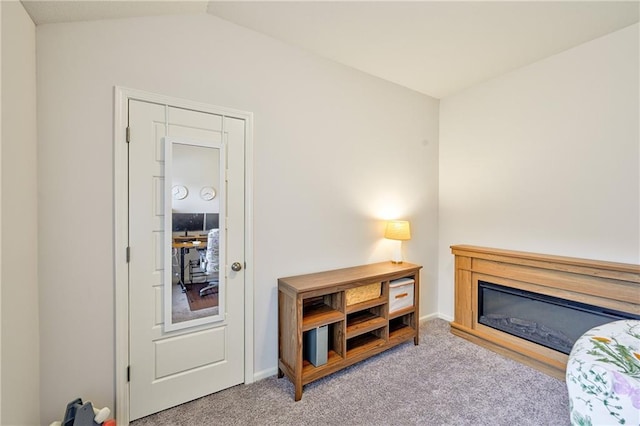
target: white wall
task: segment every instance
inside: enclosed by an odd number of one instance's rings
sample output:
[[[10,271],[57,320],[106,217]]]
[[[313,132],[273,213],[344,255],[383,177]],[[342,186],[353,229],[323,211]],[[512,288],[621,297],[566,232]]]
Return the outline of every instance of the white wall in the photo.
[[[2,282],[1,278],[2,270],[2,244],[0,243],[0,423],[2,420]],[[0,100],[2,99],[2,61],[1,46],[3,35],[1,29],[2,15],[2,6],[0,6]],[[0,101],[0,188],[2,184],[2,102]],[[0,195],[0,224],[2,219],[2,198]],[[0,242],[2,241],[2,226],[0,225]]]
[[[77,395],[101,405],[114,406],[113,141],[113,85],[117,85],[254,112],[254,211],[255,265],[250,265],[255,277],[255,370],[258,375],[275,373],[277,354],[277,277],[390,259],[390,246],[382,238],[385,217],[407,218],[412,222],[413,240],[405,243],[405,259],[424,265],[421,314],[436,313],[438,134],[438,101],[303,52],[211,16],[145,18],[39,26],[37,30],[40,227],[41,313],[42,423],[59,418],[62,406]]]
[[[453,244],[467,244],[629,263],[640,263],[639,93],[638,28],[637,24],[471,88],[441,101],[440,118],[439,279],[439,311],[446,316],[453,317],[453,258],[449,247]]]
[[[2,59],[2,102],[1,191],[2,216],[1,221],[1,311],[2,364],[0,425],[39,425],[39,356],[37,254],[37,217],[36,90],[36,33],[35,26],[19,1],[1,1]]]

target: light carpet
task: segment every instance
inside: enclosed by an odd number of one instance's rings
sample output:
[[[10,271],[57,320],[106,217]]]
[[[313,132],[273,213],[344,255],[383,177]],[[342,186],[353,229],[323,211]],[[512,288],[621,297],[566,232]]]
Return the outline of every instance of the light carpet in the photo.
[[[565,383],[451,334],[448,322],[437,319],[421,323],[420,345],[416,346],[411,342],[401,345],[353,366],[305,386],[301,401],[294,402],[292,385],[287,378],[278,379],[274,376],[249,385],[240,385],[133,422],[131,426],[186,425],[429,425],[520,426],[569,425],[569,401]]]

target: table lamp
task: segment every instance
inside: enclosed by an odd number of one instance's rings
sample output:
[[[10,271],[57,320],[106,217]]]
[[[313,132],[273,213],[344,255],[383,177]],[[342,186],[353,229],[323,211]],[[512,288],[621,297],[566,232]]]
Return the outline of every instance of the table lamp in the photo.
[[[397,241],[392,258],[392,263],[403,263],[402,254],[402,241],[411,240],[410,229],[410,225],[408,221],[393,220],[387,222],[386,228],[384,236],[385,238]]]

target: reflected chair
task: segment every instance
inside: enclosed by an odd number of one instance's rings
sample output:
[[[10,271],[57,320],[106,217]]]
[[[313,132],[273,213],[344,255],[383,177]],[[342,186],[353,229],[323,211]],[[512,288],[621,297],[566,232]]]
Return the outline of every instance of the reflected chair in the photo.
[[[172,248],[172,276],[177,280],[177,284],[180,286],[183,293],[186,292],[186,287],[181,277],[182,276],[181,272],[182,268],[179,256],[179,249],[175,248]]]
[[[199,290],[200,297],[210,293],[217,293],[219,285],[219,229],[211,229],[208,234],[206,251],[200,255],[200,268],[202,272],[207,278],[208,285]]]

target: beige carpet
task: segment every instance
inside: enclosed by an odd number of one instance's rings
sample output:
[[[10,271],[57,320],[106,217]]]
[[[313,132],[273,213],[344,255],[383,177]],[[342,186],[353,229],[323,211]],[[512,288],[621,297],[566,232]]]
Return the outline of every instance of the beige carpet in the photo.
[[[569,404],[565,383],[457,337],[449,333],[449,324],[441,319],[424,322],[421,331],[421,344],[406,343],[356,365],[305,386],[301,402],[293,402],[293,387],[287,378],[278,379],[274,376],[250,385],[240,385],[133,422],[131,426],[185,425],[394,425],[555,426],[569,425]]]

